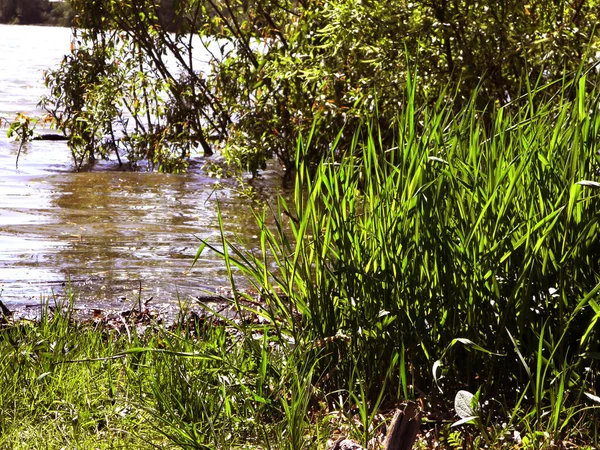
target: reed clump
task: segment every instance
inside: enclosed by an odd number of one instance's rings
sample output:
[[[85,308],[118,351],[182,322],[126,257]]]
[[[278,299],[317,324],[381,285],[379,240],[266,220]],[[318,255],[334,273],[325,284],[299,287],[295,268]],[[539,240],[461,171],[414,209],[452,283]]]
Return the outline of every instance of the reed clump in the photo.
[[[565,79],[558,94],[527,84],[524,96],[505,106],[479,110],[474,102],[456,112],[445,94],[434,104],[418,104],[410,77],[393,129],[380,129],[376,114],[367,117],[348,147],[333,141],[330,156],[312,167],[306,158],[318,128],[297,143],[294,199],[279,198],[275,206],[254,215],[261,230],[258,249],[247,249],[221,224],[220,241],[204,241],[197,254],[210,249],[222,255],[230,276],[235,314],[185,315],[171,326],[148,323],[138,331],[129,314],[118,327],[74,321],[70,307],[44,314],[39,322],[5,322],[0,331],[0,448],[232,448],[323,449],[347,436],[366,448],[380,448],[395,407],[406,401],[422,420],[415,448],[576,448],[597,448],[600,398],[598,391],[600,293],[600,157],[598,153],[600,92],[595,72],[582,72]],[[238,289],[241,277],[253,285],[259,297]]]
[[[598,144],[600,94],[596,72],[581,72],[565,79],[558,94],[549,94],[546,86],[525,85],[525,94],[504,107],[493,105],[479,111],[475,93],[471,103],[456,113],[444,94],[435,105],[417,105],[413,80],[408,80],[404,98],[393,129],[378,129],[376,114],[366,120],[347,149],[332,143],[330,156],[313,168],[303,162],[317,129],[298,143],[294,201],[280,200],[272,212],[276,226],[269,228],[264,215],[255,217],[262,230],[260,251],[246,251],[224,235],[221,244],[209,246],[223,255],[228,267],[237,267],[263,295],[264,305],[256,310],[281,338],[288,339],[320,356],[316,367],[324,376],[320,383],[326,392],[344,392],[349,404],[380,405],[383,400],[423,397],[448,406],[458,389],[477,391],[485,404],[477,419],[494,432],[485,439],[473,428],[481,445],[500,445],[510,432],[519,444],[545,445],[571,435],[596,436],[597,397],[600,269],[600,160]]]

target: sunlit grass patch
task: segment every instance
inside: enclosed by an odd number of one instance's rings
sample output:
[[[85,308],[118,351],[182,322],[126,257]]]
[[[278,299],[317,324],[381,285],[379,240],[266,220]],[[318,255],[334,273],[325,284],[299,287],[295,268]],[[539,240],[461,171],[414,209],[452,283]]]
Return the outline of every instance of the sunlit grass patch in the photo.
[[[415,400],[423,412],[419,448],[437,443],[446,448],[597,448],[600,291],[600,174],[598,141],[600,97],[593,80],[582,74],[565,84],[560,95],[544,99],[544,88],[529,88],[526,96],[505,107],[482,112],[472,105],[456,113],[441,99],[436,105],[417,105],[410,82],[394,130],[380,130],[375,117],[367,117],[349,149],[332,142],[331,155],[314,167],[304,158],[313,135],[298,142],[294,199],[279,198],[271,210],[254,214],[261,231],[258,249],[250,250],[233,240],[221,218],[221,241],[204,243],[197,255],[208,248],[222,254],[231,278],[235,316],[215,313],[181,319],[172,326],[150,323],[142,332],[122,317],[124,329],[75,321],[68,306],[42,315],[41,321],[9,323],[0,330],[0,447],[36,448],[45,433],[47,447],[217,448],[322,449],[343,433],[368,448],[379,448],[392,412],[403,400]],[[252,284],[258,297],[237,288],[241,276]],[[393,144],[382,138],[394,134]]]
[[[385,138],[391,131],[378,129],[376,117],[366,118],[349,149],[332,144],[331,156],[312,168],[304,159],[316,130],[298,144],[295,198],[291,204],[280,198],[273,210],[275,230],[266,226],[265,215],[255,217],[262,230],[260,252],[248,252],[224,236],[218,247],[206,244],[222,254],[228,267],[238,267],[262,295],[265,304],[257,309],[276,335],[318,349],[323,356],[315,366],[325,375],[319,386],[347,407],[367,402],[373,407],[383,400],[421,397],[450,406],[457,390],[481,391],[480,425],[492,431],[487,445],[499,445],[511,432],[518,445],[534,441],[547,446],[565,436],[596,440],[597,404],[588,394],[596,395],[600,274],[600,198],[598,140],[600,95],[593,75],[581,73],[565,83],[559,95],[547,96],[545,88],[527,86],[526,95],[505,107],[480,111],[473,103],[456,114],[441,97],[436,105],[417,105],[410,79],[395,126],[392,146]],[[473,445],[483,445],[483,436],[474,429]]]

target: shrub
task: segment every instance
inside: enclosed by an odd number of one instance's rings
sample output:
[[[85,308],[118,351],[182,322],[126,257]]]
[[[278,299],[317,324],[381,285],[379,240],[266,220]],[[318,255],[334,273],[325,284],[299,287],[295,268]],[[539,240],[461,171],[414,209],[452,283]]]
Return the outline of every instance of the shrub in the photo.
[[[209,245],[224,256],[227,265],[236,265],[262,296],[261,314],[283,335],[291,336],[296,344],[309,342],[324,351],[323,364],[331,384],[328,390],[345,389],[347,380],[362,379],[373,402],[386,385],[388,395],[408,397],[416,389],[437,396],[439,389],[482,388],[482,397],[493,403],[490,407],[497,415],[502,405],[523,417],[543,428],[550,422],[556,434],[585,413],[583,392],[594,394],[598,345],[599,246],[600,230],[597,213],[600,197],[598,142],[600,96],[596,82],[584,75],[564,85],[553,101],[535,101],[542,91],[530,91],[526,99],[490,112],[491,130],[475,99],[456,114],[445,108],[443,100],[431,106],[418,102],[410,92],[405,95],[406,107],[395,119],[395,141],[391,147],[382,142],[376,120],[367,123],[338,163],[335,145],[312,175],[300,156],[293,203],[280,199],[271,229],[263,215],[256,218],[262,230],[260,251],[246,251],[224,236],[222,246]],[[310,150],[316,131],[299,144],[299,156]]]
[[[70,106],[68,96],[62,96],[61,86],[69,83],[71,65],[87,57],[82,48],[109,47],[114,50],[102,54],[108,66],[129,61],[132,70],[143,72],[161,82],[164,94],[118,82],[117,106],[130,109],[137,122],[139,116],[156,124],[140,130],[139,141],[170,147],[184,140],[199,144],[205,152],[212,152],[212,138],[230,159],[254,172],[275,154],[288,169],[294,167],[296,137],[307,132],[316,120],[319,124],[319,136],[314,137],[310,155],[303,155],[315,162],[329,154],[329,146],[344,124],[339,146],[347,146],[364,114],[376,108],[382,139],[392,139],[394,115],[407,107],[403,99],[409,66],[419,66],[420,78],[414,94],[430,103],[437,101],[440,92],[447,88],[447,107],[459,111],[477,90],[476,106],[482,111],[487,104],[505,105],[525,92],[524,79],[547,85],[593,60],[600,46],[595,25],[598,19],[598,0],[580,0],[570,3],[542,0],[529,2],[488,0],[440,2],[392,0],[387,2],[359,0],[303,1],[237,0],[175,2],[147,0],[138,2],[79,0],[71,2],[79,15],[76,45],[69,60],[49,77],[50,84],[57,87],[51,99],[59,109]],[[210,71],[203,71],[193,62],[196,54],[188,33],[197,34],[211,56]],[[90,84],[82,83],[83,89],[96,91],[115,86],[114,76],[127,80],[132,77],[120,72]],[[189,155],[189,151],[165,152],[164,169],[181,166],[165,162]],[[165,63],[165,53],[174,53],[180,75],[176,75]],[[63,126],[76,134],[79,108]],[[85,96],[81,111],[94,109],[95,95]],[[114,54],[117,48],[127,48],[126,54]],[[131,108],[146,97],[143,107]],[[116,126],[107,120],[111,130]]]

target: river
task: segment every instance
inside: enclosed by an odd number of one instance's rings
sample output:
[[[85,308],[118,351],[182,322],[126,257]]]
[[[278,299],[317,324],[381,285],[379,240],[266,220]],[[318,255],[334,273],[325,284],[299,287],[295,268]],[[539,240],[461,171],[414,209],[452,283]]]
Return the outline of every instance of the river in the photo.
[[[152,299],[153,304],[164,305],[191,302],[205,290],[213,290],[228,283],[223,263],[215,255],[205,251],[195,266],[191,266],[200,238],[218,242],[217,200],[229,232],[237,234],[247,246],[257,245],[249,198],[236,191],[236,183],[211,178],[202,172],[203,156],[194,156],[187,174],[177,175],[130,171],[119,167],[116,161],[101,161],[85,172],[76,172],[68,149],[63,142],[35,141],[28,144],[20,155],[18,168],[14,165],[19,145],[6,137],[5,129],[0,129],[0,280],[2,284],[0,298],[10,309],[22,309],[38,305],[41,299],[61,299],[68,284],[76,291],[77,309],[94,308],[121,309],[136,302],[140,292],[143,300]],[[63,28],[0,25],[0,117],[11,121],[18,112],[39,116],[43,113],[37,106],[40,96],[46,92],[43,82],[43,70],[58,65],[70,45],[70,30]],[[272,198],[280,187],[280,171],[273,167],[250,182],[259,198]]]

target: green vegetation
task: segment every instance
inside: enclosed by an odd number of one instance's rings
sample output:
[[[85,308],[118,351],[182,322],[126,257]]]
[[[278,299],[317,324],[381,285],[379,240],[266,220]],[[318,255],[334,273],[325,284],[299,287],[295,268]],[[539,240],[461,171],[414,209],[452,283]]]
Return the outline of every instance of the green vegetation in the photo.
[[[596,0],[568,2],[537,0],[525,4],[518,0],[444,1],[439,2],[394,0],[382,2],[360,0],[302,1],[240,0],[163,2],[148,0],[134,2],[83,0],[70,2],[77,14],[73,51],[47,79],[52,92],[45,104],[56,119],[58,128],[71,136],[70,145],[77,159],[104,155],[115,150],[105,142],[116,143],[132,163],[145,158],[163,171],[184,170],[188,156],[197,147],[209,154],[216,147],[244,170],[258,171],[266,159],[274,155],[289,169],[295,168],[295,147],[298,136],[307,134],[316,120],[320,128],[306,157],[313,165],[328,155],[329,147],[342,128],[340,145],[349,145],[365,113],[377,107],[379,128],[387,145],[392,142],[396,111],[407,108],[401,101],[410,67],[419,66],[420,77],[415,94],[430,106],[438,101],[441,90],[447,88],[447,106],[457,112],[472,100],[472,93],[477,89],[476,106],[481,110],[491,104],[505,105],[525,92],[525,78],[549,84],[595,59],[600,43],[596,27],[600,3]],[[209,56],[210,70],[197,61]],[[177,70],[166,62],[168,53],[177,64]]]
[[[479,392],[486,406],[472,421],[492,436],[478,432],[473,444],[483,444],[483,437],[496,449],[507,432],[520,431],[534,448],[580,434],[584,441],[596,439],[597,395],[600,271],[598,214],[600,197],[598,139],[600,90],[587,74],[579,74],[548,101],[538,100],[550,86],[529,89],[526,97],[487,115],[477,109],[475,99],[457,114],[445,108],[442,101],[433,106],[416,104],[415,81],[408,79],[403,103],[407,107],[397,115],[394,146],[382,145],[380,129],[369,119],[341,159],[334,144],[330,157],[320,163],[313,177],[304,162],[297,167],[295,203],[288,206],[282,199],[275,213],[276,231],[271,232],[264,217],[256,217],[262,230],[260,253],[244,251],[226,239],[223,244],[225,261],[240,268],[262,295],[261,313],[280,335],[288,335],[295,343],[323,342],[323,351],[315,369],[327,375],[326,393],[348,390],[348,380],[361,380],[361,392],[373,403],[383,392],[394,400],[424,394],[446,402],[461,388]],[[317,130],[299,145],[299,162],[309,150]]]
[[[434,439],[444,448],[597,448],[600,400],[598,381],[600,297],[599,220],[600,194],[598,145],[600,92],[594,72],[579,72],[559,86],[529,86],[525,96],[504,107],[481,112],[474,99],[457,113],[444,107],[445,97],[433,105],[418,102],[416,76],[409,77],[401,100],[406,107],[395,116],[393,145],[386,146],[376,116],[367,117],[347,150],[334,141],[327,157],[311,168],[304,158],[319,132],[318,127],[298,141],[294,201],[288,205],[281,197],[273,208],[255,216],[261,230],[259,250],[245,250],[222,224],[221,240],[203,243],[198,252],[220,252],[231,275],[236,316],[200,318],[184,314],[174,327],[151,326],[143,333],[124,319],[119,332],[104,325],[76,324],[63,312],[36,325],[27,322],[5,327],[0,334],[0,398],[3,445],[31,447],[43,432],[47,446],[172,446],[178,448],[326,448],[327,439],[339,428],[366,447],[379,448],[373,440],[383,429],[376,415],[406,399],[419,399],[426,414],[419,446],[428,449]],[[254,286],[259,298],[235,289],[242,276]]]
[[[435,440],[446,448],[598,448],[600,329],[600,89],[596,58],[598,2],[510,1],[403,2],[333,1],[176,2],[169,14],[166,3],[72,0],[78,16],[72,53],[46,78],[52,94],[44,100],[59,129],[66,133],[76,162],[124,150],[131,164],[145,158],[162,171],[182,171],[197,144],[209,154],[215,145],[242,168],[255,171],[274,154],[294,176],[294,201],[280,199],[255,217],[261,231],[259,249],[245,249],[221,222],[221,241],[204,241],[197,254],[210,250],[221,254],[230,274],[236,316],[184,319],[171,328],[153,325],[143,334],[125,321],[120,333],[73,322],[61,313],[36,325],[22,323],[5,327],[0,348],[2,438],[8,447],[45,434],[49,446],[172,446],[182,448],[324,448],[335,429],[342,428],[363,445],[377,448],[375,439],[383,428],[376,415],[407,399],[420,401],[426,413],[420,444],[424,449]],[[201,72],[190,50],[199,42],[212,52],[209,72]],[[241,276],[254,287],[255,295],[236,289]],[[30,127],[28,122],[11,127],[19,137]],[[167,53],[177,61],[177,71],[166,61]]]
[[[58,305],[52,314],[47,304],[40,322],[23,321],[5,326],[0,331],[0,444],[2,448],[44,449],[65,448],[191,448],[212,449],[247,448],[323,448],[337,420],[334,415],[320,417],[314,414],[315,386],[318,382],[312,362],[303,358],[307,355],[304,347],[292,348],[271,334],[271,327],[249,322],[200,318],[182,314],[179,320],[170,328],[139,323],[134,315],[116,321],[116,326],[108,321],[83,323],[74,321],[70,305]]]

